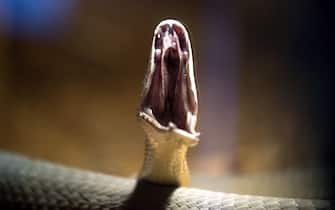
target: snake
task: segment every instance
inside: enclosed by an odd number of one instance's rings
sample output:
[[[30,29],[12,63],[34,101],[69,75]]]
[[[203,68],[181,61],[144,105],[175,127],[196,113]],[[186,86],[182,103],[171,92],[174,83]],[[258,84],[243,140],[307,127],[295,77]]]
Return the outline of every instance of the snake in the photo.
[[[34,159],[10,152],[0,150],[0,209],[19,209],[68,210],[100,209],[105,210],[116,209],[120,210],[125,209],[183,210],[187,209],[198,210],[221,209],[230,210],[259,209],[268,210],[291,209],[332,209],[334,204],[330,197],[313,199],[309,198],[289,198],[238,194],[213,191],[189,187],[190,183],[190,174],[187,164],[187,152],[189,148],[198,144],[200,135],[197,125],[198,109],[198,91],[193,59],[191,43],[187,29],[181,22],[173,19],[169,19],[159,22],[154,31],[148,68],[144,79],[142,95],[137,115],[138,120],[146,135],[145,148],[145,156],[142,168],[138,174],[137,178],[122,177],[78,169],[46,161]]]

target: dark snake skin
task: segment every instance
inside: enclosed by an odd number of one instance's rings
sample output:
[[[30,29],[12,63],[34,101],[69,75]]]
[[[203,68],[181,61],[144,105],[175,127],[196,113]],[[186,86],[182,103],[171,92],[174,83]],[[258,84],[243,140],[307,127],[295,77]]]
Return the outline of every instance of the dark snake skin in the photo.
[[[143,181],[138,182],[134,179],[123,178],[69,168],[42,161],[28,159],[28,158],[5,152],[0,152],[0,209],[53,209],[57,210],[74,209],[78,210],[87,209],[100,209],[104,210],[113,209],[169,209],[174,210],[191,209],[196,210],[200,209],[204,210],[215,209],[230,210],[257,209],[261,210],[298,209],[333,209],[333,201],[325,200],[282,198],[242,195],[208,191],[204,190],[189,188],[181,188],[170,186],[158,185]]]

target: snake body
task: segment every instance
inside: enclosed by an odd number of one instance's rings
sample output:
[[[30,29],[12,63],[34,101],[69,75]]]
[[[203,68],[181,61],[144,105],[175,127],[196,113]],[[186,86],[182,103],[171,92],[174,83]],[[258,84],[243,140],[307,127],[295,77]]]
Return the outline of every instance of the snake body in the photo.
[[[56,209],[60,210],[71,209],[79,210],[84,209],[170,209],[174,210],[181,209],[262,209],[266,210],[289,209],[332,209],[331,202],[326,200],[296,199],[241,195],[209,191],[184,187],[188,185],[190,181],[186,158],[188,148],[197,144],[199,140],[199,134],[196,130],[198,103],[197,88],[193,66],[193,61],[191,43],[185,27],[179,22],[175,20],[164,20],[155,28],[148,71],[146,75],[138,117],[140,123],[146,134],[146,147],[144,164],[137,180],[133,179],[111,176],[70,168],[46,162],[33,160],[5,152],[0,152],[0,209]]]
[[[209,191],[191,188],[155,184],[150,182],[142,181],[137,182],[133,179],[112,176],[74,169],[41,161],[32,160],[22,156],[1,152],[0,155],[0,209],[46,209],[63,210],[67,209],[80,210],[89,209],[94,210],[99,209],[103,210],[112,209],[166,209],[177,210],[192,209],[196,210],[201,209],[232,209],[261,209],[265,210],[294,209],[332,209],[331,201],[321,200],[282,198],[255,196],[233,194]]]

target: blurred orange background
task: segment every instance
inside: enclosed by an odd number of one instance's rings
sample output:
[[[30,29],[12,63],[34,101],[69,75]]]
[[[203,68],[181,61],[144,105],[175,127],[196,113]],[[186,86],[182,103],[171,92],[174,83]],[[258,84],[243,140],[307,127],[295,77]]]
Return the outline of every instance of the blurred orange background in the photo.
[[[331,80],[330,52],[327,47],[329,19],[326,8],[316,1],[228,1],[203,1],[199,0],[177,1],[157,1],[145,0],[136,2],[128,0],[117,1],[59,0],[2,0],[0,4],[0,148],[72,166],[124,176],[134,175],[142,167],[144,135],[136,120],[136,113],[140,98],[142,83],[147,65],[154,26],[166,18],[174,18],[184,22],[190,32],[194,50],[197,74],[200,90],[200,106],[199,129],[201,135],[200,144],[189,152],[189,163],[194,174],[220,176],[224,174],[244,175],[258,173],[269,173],[294,169],[331,167],[332,148],[334,144],[330,137],[331,127],[329,112],[334,108],[330,102]]]

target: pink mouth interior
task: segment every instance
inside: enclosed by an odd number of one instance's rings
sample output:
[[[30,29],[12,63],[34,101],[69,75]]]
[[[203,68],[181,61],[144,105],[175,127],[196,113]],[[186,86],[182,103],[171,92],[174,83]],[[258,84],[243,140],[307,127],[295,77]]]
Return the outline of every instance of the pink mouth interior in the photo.
[[[196,106],[194,100],[190,100],[190,94],[195,94],[190,92],[191,87],[185,75],[189,74],[187,65],[189,52],[189,46],[188,46],[184,29],[174,24],[161,25],[154,39],[154,49],[155,51],[153,61],[154,68],[150,82],[149,89],[142,102],[141,109],[144,112],[149,107],[152,111],[153,116],[162,126],[168,126],[171,122],[180,129],[191,132],[191,129],[187,122],[187,116],[188,112],[193,113]]]

